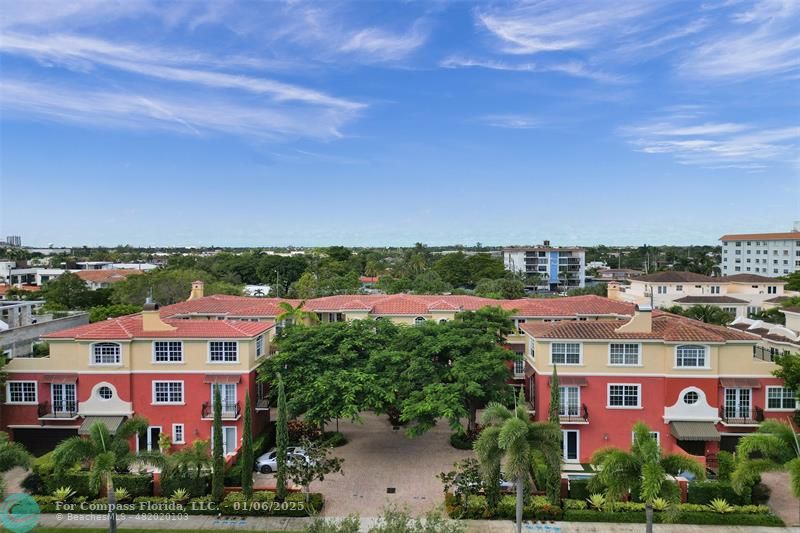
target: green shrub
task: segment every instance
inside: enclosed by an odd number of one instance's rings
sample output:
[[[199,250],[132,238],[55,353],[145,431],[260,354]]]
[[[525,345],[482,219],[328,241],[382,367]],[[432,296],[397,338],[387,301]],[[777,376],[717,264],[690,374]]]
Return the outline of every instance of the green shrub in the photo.
[[[750,491],[746,491],[741,495],[735,492],[730,483],[718,481],[697,481],[689,483],[688,488],[687,503],[708,504],[715,499],[724,499],[728,502],[735,505],[746,505],[751,503]]]
[[[21,483],[21,487],[29,493],[35,495],[44,493],[46,489],[45,484],[43,480],[39,474],[35,472],[32,472],[26,476]]]
[[[563,499],[562,503],[565,511],[570,510],[586,510],[588,505],[586,500]]]
[[[234,465],[225,472],[224,479],[224,486],[229,487],[237,487],[241,486],[242,474],[242,465],[241,461],[237,461]]]
[[[457,449],[464,450],[473,450],[473,441],[469,439],[466,433],[462,432],[457,432],[450,435],[449,441],[451,446]]]
[[[516,499],[514,495],[503,495],[494,514],[487,509],[485,496],[479,495],[470,495],[467,499],[467,505],[465,510],[460,506],[457,500],[451,493],[445,496],[445,505],[448,515],[453,518],[466,519],[485,519],[489,518],[502,519],[514,519],[516,514]],[[523,509],[523,517],[527,520],[535,519],[542,520],[558,520],[564,515],[560,507],[552,505],[545,496],[533,496],[526,504]]]
[[[722,514],[710,512],[683,511],[677,517],[677,523],[687,524],[716,525],[773,526],[783,526],[783,522],[776,516],[769,514],[752,514],[736,513]],[[583,522],[638,523],[645,523],[645,512],[613,512],[582,510],[569,510],[564,513],[564,521]],[[654,516],[654,522],[661,523],[664,519],[665,514],[657,512]]]
[[[161,486],[161,490],[162,494],[170,495],[176,490],[181,489],[185,490],[190,498],[203,496],[208,493],[210,478],[206,475],[202,475],[197,477],[187,472],[176,472],[162,477]]]
[[[132,498],[143,496],[152,496],[153,492],[153,482],[151,474],[131,474],[115,474],[113,477],[113,482],[116,489],[125,489]]]
[[[755,484],[752,488],[751,495],[751,503],[759,505],[766,504],[770,497],[771,493],[771,489],[767,486],[760,482]]]
[[[725,451],[720,451],[718,454],[718,468],[717,477],[718,481],[729,482],[733,471],[735,468],[735,460],[732,453]]]
[[[322,444],[333,447],[339,447],[348,443],[347,439],[343,433],[339,432],[331,431],[333,432],[325,432],[321,438]]]
[[[587,479],[575,479],[569,481],[569,498],[579,500],[586,500],[590,496],[590,492],[588,488],[589,480]]]

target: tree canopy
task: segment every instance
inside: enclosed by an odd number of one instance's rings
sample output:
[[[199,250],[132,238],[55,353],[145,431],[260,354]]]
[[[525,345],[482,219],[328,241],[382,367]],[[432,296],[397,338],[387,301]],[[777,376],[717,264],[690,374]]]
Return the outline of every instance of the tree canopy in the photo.
[[[428,322],[414,327],[397,325],[385,320],[361,320],[286,328],[277,338],[278,353],[262,363],[259,369],[260,379],[271,382],[280,371],[284,379],[290,413],[294,416],[302,415],[310,422],[324,424],[336,418],[358,419],[361,411],[372,409],[378,412],[397,409],[402,420],[410,423],[409,435],[424,433],[440,419],[447,420],[452,427],[460,429],[465,418],[471,428],[475,426],[476,410],[491,401],[508,401],[511,391],[506,382],[510,372],[507,363],[515,356],[499,344],[513,328],[508,313],[498,308],[485,308],[478,311],[459,313],[454,320],[443,323]]]

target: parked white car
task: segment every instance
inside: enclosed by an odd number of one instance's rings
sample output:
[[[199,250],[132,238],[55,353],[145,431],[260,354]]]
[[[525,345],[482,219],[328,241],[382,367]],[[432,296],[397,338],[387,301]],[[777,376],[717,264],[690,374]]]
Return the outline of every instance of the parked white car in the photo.
[[[261,473],[270,473],[277,470],[277,451],[275,448],[257,458],[254,466],[255,470]],[[310,459],[303,448],[295,446],[289,446],[287,449],[287,460],[290,461],[299,458],[306,461],[310,461]]]

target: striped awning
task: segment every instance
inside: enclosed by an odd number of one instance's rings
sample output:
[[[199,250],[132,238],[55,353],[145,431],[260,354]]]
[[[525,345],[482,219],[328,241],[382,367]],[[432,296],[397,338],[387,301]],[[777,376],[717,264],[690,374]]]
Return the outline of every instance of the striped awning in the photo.
[[[78,373],[67,373],[63,374],[45,374],[42,381],[46,383],[54,383],[58,384],[71,383],[76,383],[78,379]]]
[[[720,378],[720,383],[723,388],[762,388],[759,380],[751,378]]]
[[[588,384],[586,377],[582,376],[563,376],[559,375],[558,378],[560,386],[564,386],[568,385],[573,386],[587,386]],[[549,379],[552,381],[552,378]]]
[[[670,425],[670,432],[677,440],[698,441],[720,441],[720,434],[713,422],[683,421],[673,421]]]
[[[204,383],[229,384],[238,384],[241,380],[241,375],[237,374],[236,375],[226,374],[209,374],[204,377]]]
[[[88,435],[91,426],[99,422],[105,424],[108,429],[110,434],[115,434],[119,427],[126,418],[123,416],[87,416],[77,431],[79,435]]]

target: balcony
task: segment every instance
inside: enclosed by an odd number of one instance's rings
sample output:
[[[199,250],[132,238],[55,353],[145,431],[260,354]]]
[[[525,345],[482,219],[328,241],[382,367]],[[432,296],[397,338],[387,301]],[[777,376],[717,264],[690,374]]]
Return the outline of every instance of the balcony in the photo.
[[[559,420],[561,424],[588,424],[589,420],[588,409],[586,404],[581,404],[579,412],[574,414],[569,412],[568,409],[566,414],[559,414]]]
[[[77,402],[73,401],[63,401],[52,404],[46,401],[39,404],[38,407],[38,418],[41,420],[64,419],[75,419],[78,415]]]
[[[764,414],[763,409],[757,406],[753,407],[752,411],[746,412],[737,406],[724,406],[719,408],[719,415],[723,424],[730,426],[748,426],[757,425],[764,420]]]
[[[231,420],[238,419],[241,413],[240,410],[240,402],[222,402],[221,418],[224,420]],[[213,419],[214,414],[212,402],[203,402],[201,417],[204,419]]]

